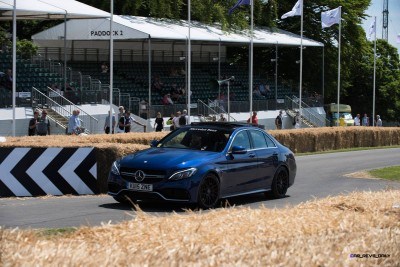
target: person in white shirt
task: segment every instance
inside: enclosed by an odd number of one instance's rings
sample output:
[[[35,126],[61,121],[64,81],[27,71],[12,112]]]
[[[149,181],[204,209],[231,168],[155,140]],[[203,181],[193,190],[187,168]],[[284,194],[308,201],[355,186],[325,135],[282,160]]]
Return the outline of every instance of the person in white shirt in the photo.
[[[360,119],[360,114],[357,114],[355,118],[354,116],[354,126],[360,126],[361,125],[360,122],[361,122]]]

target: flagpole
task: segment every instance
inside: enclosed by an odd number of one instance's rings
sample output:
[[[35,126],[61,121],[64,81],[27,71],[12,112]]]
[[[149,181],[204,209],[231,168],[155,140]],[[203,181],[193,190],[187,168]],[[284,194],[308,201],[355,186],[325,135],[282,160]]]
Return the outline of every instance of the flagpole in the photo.
[[[341,6],[339,6],[340,19],[339,20],[339,27],[338,46],[338,76],[337,95],[337,118],[336,125],[339,126],[339,114],[340,96],[340,71],[341,53]]]
[[[191,0],[188,0],[188,48],[187,71],[187,100],[188,98],[187,105],[187,111],[188,119],[187,124],[190,124],[191,120],[190,121],[191,112],[190,108],[191,104]]]
[[[376,15],[374,18],[374,65],[373,82],[373,105],[372,122],[372,126],[375,126],[375,99],[376,81]]]
[[[114,0],[111,0],[110,3],[110,53],[110,70],[109,68],[110,73],[109,98],[109,105],[110,103],[109,111],[109,124],[110,134],[113,134],[114,129],[112,125],[112,120],[113,112],[112,108],[113,96],[113,74],[114,64],[113,60],[114,54],[113,55],[114,50],[113,41],[113,22],[114,4]],[[118,122],[116,121],[116,123],[120,123]]]
[[[250,5],[251,3],[251,26],[250,33],[251,37],[250,42],[250,73],[249,86],[250,104],[250,123],[252,123],[252,119],[253,103],[253,92],[252,94],[253,88],[253,16],[254,6],[253,4],[254,0],[251,0]]]
[[[302,100],[302,81],[303,63],[303,1],[301,0],[301,36],[300,55],[300,72],[299,91],[299,109],[300,119],[302,115],[302,108],[301,110]],[[301,129],[301,119],[299,120],[300,126]]]
[[[12,66],[12,99],[13,115],[12,132],[12,136],[15,137],[16,133],[16,77],[17,79],[16,70],[16,61],[17,63],[16,54],[16,30],[17,32],[16,23],[16,0],[14,0],[13,13],[13,28],[12,41],[13,39],[12,46],[12,59],[13,57]]]

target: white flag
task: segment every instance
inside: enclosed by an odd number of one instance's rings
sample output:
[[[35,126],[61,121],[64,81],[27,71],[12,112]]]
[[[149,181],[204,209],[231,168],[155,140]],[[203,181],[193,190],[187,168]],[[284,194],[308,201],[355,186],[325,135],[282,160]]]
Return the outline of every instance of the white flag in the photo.
[[[340,22],[341,16],[341,7],[338,7],[338,8],[326,11],[327,12],[322,12],[321,15],[322,28],[324,28],[329,27]]]
[[[400,43],[400,32],[397,36],[396,42],[399,43]]]
[[[281,19],[284,19],[288,17],[297,16],[301,16],[301,11],[303,3],[303,0],[298,0],[292,9],[292,10],[282,15]]]
[[[376,31],[376,20],[375,20],[371,23],[368,33],[367,37],[370,41],[371,40]]]

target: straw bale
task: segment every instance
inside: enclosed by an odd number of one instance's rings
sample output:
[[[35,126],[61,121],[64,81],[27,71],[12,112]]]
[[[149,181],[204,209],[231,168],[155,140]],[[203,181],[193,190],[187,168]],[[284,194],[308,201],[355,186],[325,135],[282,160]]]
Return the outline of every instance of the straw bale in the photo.
[[[179,214],[174,213],[164,216],[153,216],[138,210],[132,220],[115,225],[108,223],[98,227],[80,227],[75,232],[62,235],[44,236],[32,230],[2,229],[2,237],[0,245],[2,249],[1,263],[5,266],[233,266],[374,266],[399,266],[400,250],[400,211],[398,207],[400,199],[400,190],[375,192],[355,192],[351,194],[306,202],[294,207],[288,207],[281,209],[234,207],[222,208],[203,213],[190,211]],[[350,254],[371,254],[372,258],[353,258]],[[386,257],[378,256],[385,253]]]

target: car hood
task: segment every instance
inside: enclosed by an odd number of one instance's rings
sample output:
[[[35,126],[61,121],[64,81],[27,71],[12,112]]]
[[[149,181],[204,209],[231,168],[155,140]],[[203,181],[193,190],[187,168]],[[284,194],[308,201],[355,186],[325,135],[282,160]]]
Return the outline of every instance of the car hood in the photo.
[[[188,168],[197,166],[205,162],[212,162],[215,158],[219,157],[220,153],[204,151],[200,151],[187,149],[165,148],[150,148],[125,157],[121,159],[120,164],[121,167],[135,168],[156,169],[165,169]]]

